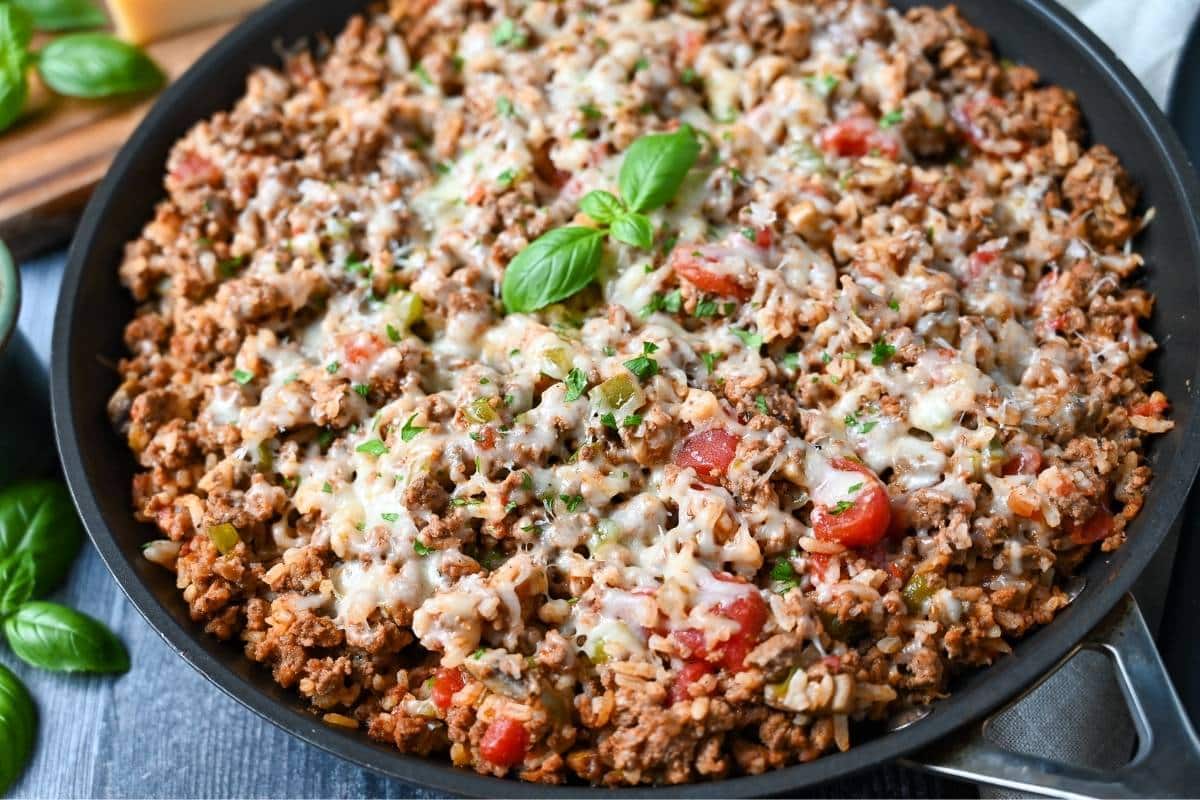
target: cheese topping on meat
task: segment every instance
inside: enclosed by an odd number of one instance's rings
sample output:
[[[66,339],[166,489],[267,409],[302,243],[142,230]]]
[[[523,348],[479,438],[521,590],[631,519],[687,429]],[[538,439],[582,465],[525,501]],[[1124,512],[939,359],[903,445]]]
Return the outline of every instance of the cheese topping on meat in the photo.
[[[140,305],[109,413],[141,463],[133,491],[137,515],[163,531],[147,556],[174,569],[193,617],[303,694],[330,724],[356,726],[409,752],[441,752],[480,771],[545,781],[676,782],[763,770],[850,746],[853,723],[932,701],[947,691],[952,668],[989,663],[1070,601],[1062,584],[1096,542],[1119,547],[1149,481],[1142,440],[1172,426],[1142,364],[1156,344],[1139,326],[1153,300],[1127,280],[1137,269],[1135,191],[1110,150],[1086,146],[1073,95],[993,56],[985,37],[950,9],[901,12],[867,0],[812,4],[743,0],[617,3],[396,0],[352,21],[337,39],[253,74],[236,108],[197,125],[173,149],[158,215],[128,248],[120,274]],[[616,191],[623,159],[638,137],[687,124],[697,135],[701,154],[671,202],[648,213],[655,243],[645,250],[607,238],[595,283],[538,313],[506,313],[498,291],[510,261],[553,227],[593,224],[579,209],[587,191]]]

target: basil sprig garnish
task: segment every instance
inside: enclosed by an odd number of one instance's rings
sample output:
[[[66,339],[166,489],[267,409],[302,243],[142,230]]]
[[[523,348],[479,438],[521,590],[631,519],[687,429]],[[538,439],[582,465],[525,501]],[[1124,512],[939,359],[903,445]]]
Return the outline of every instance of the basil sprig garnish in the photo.
[[[0,739],[0,796],[4,796],[20,774],[32,750],[36,729],[36,716],[32,699],[24,686],[12,672],[0,663],[0,732],[4,732]]]
[[[82,530],[65,486],[54,481],[24,481],[0,490],[0,618],[3,634],[14,654],[35,667],[60,671],[123,672],[129,668],[129,656],[123,645],[102,623],[64,606],[34,600],[55,587],[64,577],[81,545]],[[18,777],[32,749],[35,716],[28,692],[15,675],[0,666],[0,797]]]
[[[33,30],[52,31],[103,26],[107,20],[91,0],[0,0],[0,132],[15,122],[21,113],[28,95],[27,69],[35,67],[46,86],[60,94],[87,99],[156,89],[164,82],[165,76],[155,63],[139,49],[106,33],[76,33],[57,38],[38,51],[30,50]]]
[[[4,622],[4,631],[10,647],[18,657],[33,666],[50,670],[72,672],[126,672],[130,667],[129,655],[119,639],[97,620],[67,607],[50,602],[27,602]]]
[[[604,190],[594,190],[583,197],[579,207],[603,228],[573,226],[551,230],[531,243],[509,263],[500,289],[506,311],[529,313],[565,299],[577,293],[594,280],[602,255],[602,243],[605,235],[638,248],[647,249],[653,245],[653,226],[645,213],[662,207],[674,197],[700,154],[700,143],[691,127],[683,124],[676,132],[644,135],[627,149],[618,177],[620,197]]]

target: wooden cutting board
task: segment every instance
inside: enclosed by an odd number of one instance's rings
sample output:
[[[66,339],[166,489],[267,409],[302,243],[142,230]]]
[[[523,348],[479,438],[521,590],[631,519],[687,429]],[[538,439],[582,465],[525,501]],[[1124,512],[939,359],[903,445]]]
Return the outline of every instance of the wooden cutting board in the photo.
[[[109,164],[155,100],[153,96],[97,101],[63,98],[46,91],[31,72],[32,85],[26,113],[16,125],[0,134],[0,238],[6,241],[16,259],[21,260],[68,239],[83,205]],[[236,19],[194,29],[147,45],[146,50],[173,82],[207,49],[236,24]]]

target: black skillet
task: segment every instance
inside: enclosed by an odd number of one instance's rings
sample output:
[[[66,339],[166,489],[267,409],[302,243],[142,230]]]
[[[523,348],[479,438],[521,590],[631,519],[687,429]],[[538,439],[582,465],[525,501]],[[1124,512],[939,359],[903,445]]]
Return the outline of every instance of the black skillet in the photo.
[[[1137,244],[1147,261],[1145,284],[1159,299],[1151,330],[1162,346],[1153,363],[1159,387],[1172,399],[1175,430],[1153,442],[1150,457],[1156,474],[1145,508],[1130,529],[1129,543],[1114,553],[1091,558],[1083,572],[1084,584],[1079,596],[1052,624],[1023,639],[1012,655],[957,681],[952,694],[926,716],[894,731],[879,731],[849,751],[764,775],[670,788],[604,791],[628,796],[703,797],[792,793],[904,755],[948,773],[1015,786],[1037,785],[1060,794],[1192,794],[1200,783],[1199,746],[1181,718],[1177,701],[1137,612],[1122,599],[1177,517],[1200,462],[1200,429],[1195,392],[1200,385],[1200,248],[1200,188],[1168,123],[1136,80],[1105,45],[1065,11],[1047,0],[958,0],[965,16],[991,34],[1001,55],[1037,67],[1044,79],[1075,90],[1094,137],[1114,148],[1143,192],[1144,206],[1156,208],[1156,219]],[[306,741],[381,773],[439,790],[479,796],[562,797],[598,793],[583,786],[555,787],[488,778],[435,761],[402,755],[357,733],[327,727],[233,646],[219,643],[190,622],[171,575],[140,557],[139,545],[155,533],[133,520],[129,507],[133,457],[106,421],[105,404],[118,379],[111,365],[124,353],[122,330],[134,307],[116,275],[124,243],[137,235],[163,193],[162,178],[168,149],[193,123],[232,105],[243,92],[245,75],[254,65],[278,63],[278,46],[323,32],[334,35],[363,1],[277,0],[224,38],[162,96],[119,155],[86,209],[69,254],[58,307],[52,354],[53,409],[61,455],[77,506],[96,546],[126,594],[166,641],[208,679],[257,713]],[[1136,761],[1116,774],[1099,774],[999,752],[986,746],[945,748],[946,741],[960,744],[969,728],[1038,680],[1094,634],[1119,601],[1123,603],[1102,632],[1117,636],[1120,670],[1128,679],[1141,741]]]

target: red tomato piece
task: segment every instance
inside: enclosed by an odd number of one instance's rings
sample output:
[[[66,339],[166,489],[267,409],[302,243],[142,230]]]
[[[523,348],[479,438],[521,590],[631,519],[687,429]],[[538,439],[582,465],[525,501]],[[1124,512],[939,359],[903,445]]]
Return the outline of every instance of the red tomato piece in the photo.
[[[693,659],[705,659],[708,655],[704,633],[698,629],[692,628],[673,630],[672,637],[689,652]]]
[[[745,657],[756,645],[767,618],[767,608],[760,594],[756,591],[750,591],[730,603],[721,606],[720,614],[739,624],[739,630],[722,643],[720,650],[721,663],[727,671],[737,672],[743,669]]]
[[[972,253],[968,260],[968,265],[967,270],[969,278],[973,280],[979,278],[989,271],[988,267],[996,261],[999,255],[999,251],[992,249],[980,249]]]
[[[206,158],[192,151],[188,151],[176,163],[172,172],[173,177],[188,186],[205,185],[217,185],[221,182],[222,174],[218,167]]]
[[[831,508],[821,505],[815,505],[811,518],[814,534],[818,539],[838,543],[850,548],[867,548],[879,542],[888,532],[891,519],[890,501],[886,489],[875,473],[862,464],[842,458],[835,458],[830,463],[834,469],[843,472],[855,472],[863,476],[863,486],[852,495]]]
[[[1080,545],[1090,544],[1105,539],[1113,533],[1114,521],[1112,514],[1106,509],[1102,507],[1091,517],[1081,525],[1072,526],[1069,531],[1072,541]]]
[[[344,345],[344,351],[347,361],[352,364],[358,364],[372,359],[380,353],[385,347],[383,340],[373,333],[357,333],[348,338]]]
[[[523,761],[529,749],[529,733],[521,722],[505,718],[500,718],[490,724],[483,736],[479,746],[481,755],[491,763],[501,767],[510,767]]]
[[[1042,467],[1043,461],[1041,452],[1029,445],[1022,445],[1015,454],[1006,461],[1002,468],[1002,474],[1009,476],[1018,474],[1027,475],[1036,475]]]
[[[449,708],[452,702],[453,695],[463,688],[466,683],[461,668],[439,668],[434,677],[431,692],[431,697],[434,704],[438,709],[444,712]]]
[[[714,673],[715,669],[711,664],[703,660],[692,660],[685,663],[679,672],[674,683],[669,691],[668,704],[672,705],[683,700],[692,698],[688,688],[706,675]]]
[[[769,249],[773,242],[773,231],[769,228],[761,228],[756,231],[755,244],[760,248],[765,249]]]
[[[900,156],[900,141],[893,135],[880,130],[875,120],[865,115],[846,117],[826,127],[818,133],[818,145],[823,151],[844,157],[860,157],[868,155],[875,151],[880,155],[895,159]]]
[[[678,629],[672,632],[673,638],[689,652],[691,661],[715,662],[730,673],[743,670],[745,657],[757,644],[768,615],[767,607],[760,594],[752,589],[736,599],[715,607],[716,613],[738,624],[739,629],[710,651],[707,646],[705,633],[695,628]],[[714,577],[731,582],[741,582],[736,579],[718,574]]]
[[[1161,416],[1169,407],[1169,403],[1164,395],[1156,394],[1145,400],[1133,405],[1131,410],[1134,415],[1154,417]]]
[[[676,454],[674,460],[676,465],[682,468],[693,468],[701,480],[713,484],[718,483],[721,476],[725,473],[735,456],[741,437],[719,428],[713,428],[695,433],[685,439]]]
[[[715,267],[722,257],[732,254],[729,249],[721,246],[707,245],[681,244],[673,250],[669,259],[669,263],[674,272],[700,290],[721,296],[734,297],[744,301],[750,297],[752,292],[738,283],[734,276],[718,271]]]

